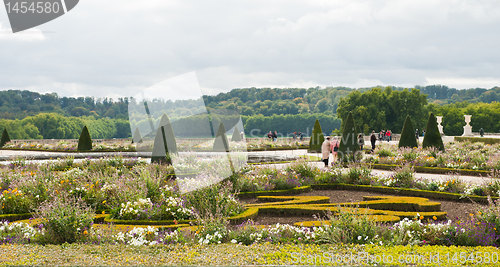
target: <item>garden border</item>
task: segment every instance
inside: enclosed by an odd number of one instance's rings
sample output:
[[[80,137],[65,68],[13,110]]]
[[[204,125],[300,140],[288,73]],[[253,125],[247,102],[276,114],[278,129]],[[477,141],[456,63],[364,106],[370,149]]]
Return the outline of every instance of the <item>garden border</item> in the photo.
[[[345,190],[362,191],[392,194],[420,197],[437,199],[448,200],[459,202],[477,202],[485,204],[489,203],[488,202],[488,197],[480,196],[468,196],[464,197],[460,194],[443,192],[423,190],[416,189],[400,188],[387,187],[383,186],[359,185],[355,185],[339,183],[332,184],[321,184],[311,185],[312,190]],[[498,200],[500,197],[491,197],[492,200]]]
[[[431,167],[416,166],[412,166],[415,172],[427,173],[436,174],[447,174],[451,172],[459,173],[461,175],[465,175],[478,176],[487,175],[491,174],[491,171],[482,170],[460,169],[447,168]],[[363,163],[357,163],[366,166],[372,166],[372,169],[391,170],[395,168],[400,168],[404,165],[388,164]]]

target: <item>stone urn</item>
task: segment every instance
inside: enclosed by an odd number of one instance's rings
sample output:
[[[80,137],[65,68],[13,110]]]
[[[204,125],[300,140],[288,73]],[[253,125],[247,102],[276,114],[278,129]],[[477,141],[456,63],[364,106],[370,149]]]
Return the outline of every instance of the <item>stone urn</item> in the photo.
[[[463,128],[464,128],[464,132],[462,136],[473,136],[472,131],[472,126],[469,124],[471,120],[472,115],[464,115],[466,124]]]

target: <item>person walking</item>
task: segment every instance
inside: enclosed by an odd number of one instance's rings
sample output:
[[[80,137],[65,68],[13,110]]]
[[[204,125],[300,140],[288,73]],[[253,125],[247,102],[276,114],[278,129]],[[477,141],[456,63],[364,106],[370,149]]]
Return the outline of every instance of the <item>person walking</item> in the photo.
[[[390,137],[390,130],[388,130],[390,129],[386,130],[385,135],[386,141],[389,142],[390,140],[389,141]]]
[[[362,133],[361,132],[358,136],[358,144],[360,147],[361,152],[363,150],[364,140]]]
[[[330,137],[328,136],[322,144],[322,160],[324,163],[326,168],[327,167],[328,167],[329,158],[331,146],[330,141]]]
[[[377,140],[376,135],[374,130],[373,130],[371,135],[370,138],[372,149],[371,149],[372,151],[371,152],[373,153],[375,148],[376,138]]]
[[[277,140],[277,132],[275,131],[272,136],[273,137],[273,141],[276,142]]]
[[[330,142],[330,146],[333,158],[332,161],[332,165],[337,161],[337,157],[339,145],[340,143],[338,139],[338,136],[335,136],[333,140]]]
[[[299,136],[300,141],[303,141],[303,135],[299,130],[298,134],[298,138]]]
[[[379,133],[379,139],[378,137],[379,141],[383,141],[383,138],[384,134],[382,129]]]
[[[267,135],[267,136],[271,141],[272,139],[272,131],[270,131]]]
[[[419,141],[419,131],[417,128],[415,132],[415,137],[417,141],[418,144]]]

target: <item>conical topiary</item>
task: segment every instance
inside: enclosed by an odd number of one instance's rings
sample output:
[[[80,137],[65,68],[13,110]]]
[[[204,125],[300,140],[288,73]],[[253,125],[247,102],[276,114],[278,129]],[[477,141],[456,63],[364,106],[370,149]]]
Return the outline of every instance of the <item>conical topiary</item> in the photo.
[[[0,142],[0,148],[1,148],[7,143],[11,141],[11,140],[8,133],[6,127],[3,131],[2,136]]]
[[[237,142],[242,141],[242,140],[239,130],[237,126],[235,126],[232,136],[231,141]]]
[[[423,148],[434,147],[440,150],[440,151],[444,151],[444,145],[438,128],[436,119],[433,113],[430,113],[424,138],[422,145]]]
[[[350,111],[345,122],[340,142],[338,150],[338,160],[346,162],[354,159],[354,154],[355,156],[356,151],[360,150],[359,144],[358,144],[356,128],[354,122],[353,116]]]
[[[309,147],[308,152],[321,152],[321,146],[324,141],[324,136],[318,118],[315,122],[312,133],[309,143]]]
[[[221,122],[217,131],[213,147],[213,150],[217,152],[229,152],[229,143],[227,137],[225,128],[223,123]]]
[[[168,164],[172,163],[171,159],[171,155],[177,154],[177,149],[175,136],[170,122],[167,115],[165,113],[161,119],[156,133],[151,161],[153,163]]]
[[[132,143],[139,144],[137,143],[142,143],[142,137],[138,128],[136,128],[133,135],[132,139]]]
[[[398,147],[408,147],[412,148],[414,147],[418,147],[418,143],[415,136],[415,130],[413,127],[411,119],[409,115],[407,115],[407,116],[404,123],[401,135],[398,145]]]
[[[77,148],[78,151],[88,151],[92,150],[92,140],[89,132],[87,126],[84,126],[81,133],[78,143],[78,147]]]

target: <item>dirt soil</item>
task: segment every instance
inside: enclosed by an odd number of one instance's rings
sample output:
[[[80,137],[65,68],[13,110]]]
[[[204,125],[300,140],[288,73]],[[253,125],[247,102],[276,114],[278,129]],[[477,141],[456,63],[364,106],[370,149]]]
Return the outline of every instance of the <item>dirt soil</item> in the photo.
[[[367,192],[342,190],[314,190],[307,193],[298,194],[298,196],[325,196],[330,197],[330,203],[358,202],[363,200],[363,196],[390,196],[385,194]],[[464,220],[469,218],[471,213],[476,215],[477,211],[484,205],[467,202],[459,202],[435,199],[429,199],[430,201],[441,202],[441,211],[447,212],[447,217],[453,221],[460,220]],[[267,214],[263,215],[259,215],[254,221],[259,224],[264,225],[277,224],[275,223],[286,224],[290,224],[292,225],[297,222],[304,221],[317,220],[312,216],[289,216],[283,217]],[[255,198],[243,199],[241,201],[245,203],[255,203],[257,202]],[[325,214],[318,214],[317,216],[325,217]]]

